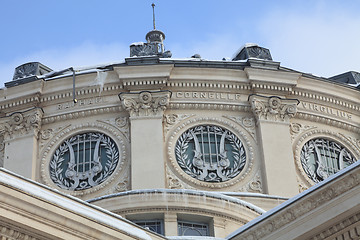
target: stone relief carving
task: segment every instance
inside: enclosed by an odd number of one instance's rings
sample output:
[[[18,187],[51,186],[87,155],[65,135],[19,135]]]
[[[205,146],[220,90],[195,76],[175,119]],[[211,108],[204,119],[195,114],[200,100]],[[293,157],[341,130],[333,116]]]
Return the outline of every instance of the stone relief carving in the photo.
[[[176,172],[176,176],[179,176],[182,182],[200,187],[215,189],[225,188],[233,186],[244,180],[244,179],[252,170],[254,163],[254,156],[256,153],[254,147],[254,142],[247,132],[245,133],[244,129],[239,127],[238,124],[236,124],[223,118],[207,117],[198,117],[196,118],[190,118],[186,120],[180,125],[171,132],[167,139],[167,147],[166,145],[169,166],[171,167],[171,171]],[[211,182],[201,181],[194,178],[185,172],[183,170],[179,164],[175,153],[175,149],[177,145],[178,140],[181,135],[190,129],[194,127],[199,125],[199,123],[204,123],[213,125],[211,124],[221,127],[223,127],[235,133],[237,137],[241,140],[245,148],[247,159],[247,161],[243,169],[239,175],[227,181],[223,182]]]
[[[130,117],[161,117],[164,110],[168,107],[169,103],[171,92],[167,91],[153,92],[144,91],[139,93],[120,93],[119,97],[125,110],[126,110],[130,113]]]
[[[128,140],[130,139],[129,132],[130,134],[129,127],[129,121],[127,117],[117,117],[119,118],[103,120],[97,120],[100,122],[106,123],[112,125],[112,126],[116,126],[124,135],[127,139]]]
[[[192,189],[194,188],[186,184],[174,175],[168,166],[166,166],[167,180],[167,184],[168,188],[173,189]]]
[[[308,175],[305,171],[302,165],[302,160],[304,157],[302,153],[304,145],[311,139],[320,138],[324,138],[333,140],[339,143],[344,147],[352,154],[353,154],[356,159],[358,159],[360,155],[360,148],[356,144],[358,140],[352,137],[348,136],[328,130],[314,128],[304,132],[299,136],[294,147],[295,164],[296,164],[299,175],[306,186],[307,187],[313,186],[314,182]]]
[[[262,191],[262,182],[260,174],[260,172],[258,171],[255,176],[248,184],[248,188],[250,192],[257,192],[261,193]]]
[[[45,184],[51,186],[57,186],[53,181],[50,175],[49,165],[53,158],[54,153],[56,154],[55,150],[60,147],[58,144],[70,138],[68,137],[73,137],[75,132],[93,131],[97,131],[105,134],[112,138],[116,143],[118,147],[118,152],[119,156],[118,163],[112,174],[103,182],[93,187],[77,191],[73,191],[62,189],[65,192],[75,196],[81,196],[86,194],[90,194],[97,191],[102,190],[109,184],[120,178],[126,171],[129,171],[128,164],[130,164],[126,161],[127,155],[127,144],[121,131],[113,125],[99,121],[91,122],[81,123],[77,125],[72,125],[62,129],[57,132],[55,131],[45,131],[48,132],[52,132],[53,136],[49,137],[40,153],[41,159],[41,177]],[[45,133],[45,138],[48,137]]]
[[[71,126],[71,124],[69,124],[69,125],[56,128],[51,128],[40,131],[39,138],[39,145],[40,149],[42,149],[48,140],[58,133],[59,132],[64,129]]]
[[[344,193],[349,191],[360,184],[360,173],[358,172],[356,173],[349,174],[342,178],[344,179],[338,181],[331,186],[320,191],[300,203],[295,203],[289,208],[281,214],[278,214],[278,216],[270,220],[265,221],[261,223],[261,228],[259,225],[256,230],[251,230],[242,233],[241,238],[247,240],[261,239],[265,236],[291,222],[307,213],[308,213],[331,200]],[[328,233],[332,234],[333,233],[327,230],[327,235]],[[317,239],[316,237],[311,239]]]
[[[40,107],[23,112],[16,112],[5,118],[4,117],[5,121],[0,125],[0,135],[4,135],[6,139],[7,138],[12,138],[21,135],[28,134],[32,132],[38,139],[38,134],[41,127],[41,119],[43,115],[43,111]]]
[[[317,127],[313,126],[305,125],[298,123],[291,123],[290,125],[290,129],[291,139],[294,140],[297,136],[305,131],[312,129],[314,129]]]
[[[170,114],[168,115],[164,115],[163,124],[164,122],[164,135],[166,135],[169,130],[175,125],[183,120],[188,118],[192,116],[194,116],[194,114]]]
[[[251,117],[232,116],[226,116],[226,115],[222,117],[224,117],[229,119],[232,120],[240,125],[246,129],[248,133],[252,134],[251,135],[254,139],[256,142],[256,138],[255,133],[256,135],[255,128],[255,119]]]
[[[0,135],[0,167],[3,167],[4,165],[4,152],[5,148],[4,137],[3,135]]]
[[[124,177],[122,179],[116,186],[114,191],[117,192],[121,192],[125,191],[130,190],[130,181],[129,174],[127,173],[125,173]]]
[[[290,118],[294,117],[297,111],[297,105],[300,101],[293,99],[282,99],[278,97],[268,97],[257,95],[250,95],[249,99],[251,106],[252,111],[258,120],[277,121],[288,122]]]

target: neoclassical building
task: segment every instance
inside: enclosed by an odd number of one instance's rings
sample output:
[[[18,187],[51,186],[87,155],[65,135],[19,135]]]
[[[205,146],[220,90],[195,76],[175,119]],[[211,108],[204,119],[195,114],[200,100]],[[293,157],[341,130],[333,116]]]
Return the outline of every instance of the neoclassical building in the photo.
[[[146,35],[146,43],[130,44],[130,56],[120,63],[79,69],[72,67],[57,72],[38,62],[26,63],[16,68],[13,80],[6,83],[0,91],[0,151],[0,236],[5,239],[250,239],[360,239],[360,167],[357,161],[360,157],[360,73],[350,72],[329,78],[322,78],[283,67],[271,58],[270,50],[254,44],[246,44],[229,60],[204,60],[198,54],[186,59],[173,59],[164,46],[165,33],[154,29]]]

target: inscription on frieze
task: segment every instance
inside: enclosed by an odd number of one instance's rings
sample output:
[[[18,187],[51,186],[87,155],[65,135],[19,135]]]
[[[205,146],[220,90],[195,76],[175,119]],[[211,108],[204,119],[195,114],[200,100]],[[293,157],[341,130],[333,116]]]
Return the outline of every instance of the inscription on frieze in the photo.
[[[240,94],[228,93],[207,92],[175,92],[177,93],[173,94],[173,97],[181,99],[187,98],[196,99],[208,99],[227,100],[240,100],[241,96]]]
[[[56,110],[58,110],[59,111],[68,109],[78,107],[83,107],[92,105],[97,104],[103,103],[104,102],[104,98],[102,97],[94,97],[96,98],[82,99],[78,99],[78,101],[75,105],[75,103],[71,101],[72,102],[67,102],[59,104],[56,106]]]
[[[352,114],[340,110],[325,106],[317,104],[302,102],[300,106],[305,109],[314,111],[341,118],[346,119],[350,119],[352,118]]]

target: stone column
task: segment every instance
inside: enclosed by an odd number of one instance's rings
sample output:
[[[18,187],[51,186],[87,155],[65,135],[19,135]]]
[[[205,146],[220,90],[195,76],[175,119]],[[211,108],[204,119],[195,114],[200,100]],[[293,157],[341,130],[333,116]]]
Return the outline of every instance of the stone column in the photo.
[[[176,236],[178,235],[178,231],[177,216],[176,212],[165,212],[164,217],[164,222],[165,236]]]
[[[42,108],[34,108],[24,112],[16,112],[0,120],[0,135],[2,135],[4,147],[3,150],[3,167],[9,170],[28,178],[35,180],[38,155],[38,134],[41,127],[41,120],[43,113]]]
[[[137,93],[121,93],[119,96],[123,106],[129,113],[130,117],[131,161],[131,185],[132,189],[165,188],[165,168],[163,142],[163,127],[162,125],[163,113],[167,106],[168,106],[171,93],[168,91],[160,91],[156,92],[144,91]]]
[[[258,136],[260,145],[262,146],[263,174],[265,184],[268,194],[290,197],[297,195],[298,191],[295,168],[290,131],[290,119],[296,114],[297,108],[298,100],[294,99],[282,99],[279,97],[268,97],[257,95],[250,95],[249,99],[252,110],[257,120]]]

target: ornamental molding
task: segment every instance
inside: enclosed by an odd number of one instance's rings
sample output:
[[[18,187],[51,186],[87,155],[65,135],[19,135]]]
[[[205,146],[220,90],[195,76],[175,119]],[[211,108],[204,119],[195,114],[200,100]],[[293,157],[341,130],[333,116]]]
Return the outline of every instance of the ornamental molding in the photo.
[[[228,188],[235,185],[240,182],[244,181],[244,180],[249,174],[253,168],[256,152],[254,149],[256,145],[255,143],[247,132],[237,124],[235,124],[227,120],[222,118],[208,117],[194,117],[174,126],[173,130],[167,138],[167,150],[169,168],[169,172],[171,172],[177,176],[183,182],[195,188],[199,187],[202,189],[215,189]],[[236,135],[241,141],[244,147],[245,151],[247,157],[245,165],[240,173],[235,177],[229,180],[222,182],[209,182],[201,181],[188,175],[179,165],[176,159],[175,148],[178,140],[181,135],[188,130],[199,125],[215,125],[227,129]]]
[[[360,216],[360,212],[358,212],[347,218],[334,224],[323,231],[308,239],[311,240],[330,239],[360,239],[360,231],[359,226]]]
[[[106,95],[103,93],[112,92],[118,92],[118,91],[123,89],[122,85],[116,84],[107,84],[101,87],[97,86],[86,88],[79,89],[75,91],[77,97],[83,96],[87,98],[90,96],[96,96],[100,97],[101,95],[99,94]],[[45,94],[41,96],[40,96],[39,100],[41,103],[44,102],[58,101],[62,99],[71,100],[72,100],[73,94],[72,88],[67,91],[57,92],[58,93]]]
[[[256,137],[255,120],[253,117],[232,116],[224,115],[223,117],[231,120],[242,126],[253,138],[256,142],[257,141]]]
[[[360,128],[358,125],[344,122],[343,121],[335,120],[331,118],[320,116],[314,114],[310,114],[306,113],[298,112],[296,116],[297,118],[307,120],[314,122],[322,123],[328,125],[339,128],[354,132],[359,133],[360,133]]]
[[[292,91],[291,95],[302,97],[308,99],[312,99],[318,102],[330,103],[331,104],[336,105],[342,108],[346,108],[352,111],[359,112],[360,110],[360,105],[356,104],[352,104],[348,102],[350,101],[344,100],[346,101],[339,100],[338,98],[328,97],[330,96],[321,95],[321,93],[309,93],[308,91],[304,92],[303,91],[295,90],[296,91]]]
[[[290,126],[290,131],[291,139],[293,140],[298,136],[302,134],[302,133],[311,129],[313,129],[318,128],[315,126],[305,125],[298,123],[291,123]]]
[[[94,122],[88,122],[76,125],[72,125],[62,129],[48,138],[47,142],[44,146],[39,155],[41,159],[40,171],[41,179],[45,184],[68,194],[75,196],[80,196],[87,195],[104,189],[111,183],[112,185],[116,178],[117,179],[121,178],[129,169],[129,162],[127,161],[129,144],[124,135],[119,129],[106,123],[99,121]],[[103,182],[91,188],[75,191],[68,190],[58,187],[51,178],[49,169],[49,165],[55,152],[64,141],[77,134],[85,133],[87,132],[98,132],[103,133],[110,137],[117,144],[119,155],[119,160],[112,174]]]
[[[1,102],[0,106],[0,110],[11,109],[16,108],[20,106],[23,108],[27,105],[37,106],[39,104],[40,100],[40,94],[38,93],[31,95],[24,97],[25,96],[19,98],[8,100],[5,100]],[[6,99],[6,97],[4,98]]]
[[[0,167],[4,167],[4,156],[5,148],[4,135],[0,135]]]
[[[110,194],[120,192],[122,192],[130,190],[130,178],[128,172],[126,172],[122,178],[117,184],[113,191],[111,192],[108,193]]]
[[[187,103],[183,102],[185,103],[170,103],[168,108],[171,109],[177,109],[181,110],[185,109],[196,110],[214,110],[231,111],[250,112],[251,108],[250,107],[246,105],[232,104],[227,104],[207,103]]]
[[[186,184],[182,181],[174,174],[173,174],[168,165],[167,163],[166,165],[167,183],[168,188],[171,189],[196,189],[190,186],[191,185]]]
[[[357,167],[356,171],[347,174],[329,184],[330,186],[317,189],[315,192],[311,192],[302,199],[288,206],[284,209],[279,210],[278,212],[266,219],[258,223],[255,227],[248,229],[240,234],[242,240],[254,240],[261,239],[283,228],[312,211],[325,205],[328,204],[339,196],[347,193],[360,184],[360,172]],[[315,236],[310,239],[324,239],[326,238],[318,233],[319,238]],[[334,226],[341,226],[340,221],[328,229],[336,229]],[[349,219],[351,219],[351,223],[360,218],[352,216]],[[332,231],[325,231],[327,235],[335,233]],[[236,237],[235,237],[232,239],[241,239]],[[346,225],[354,226],[348,223]],[[345,222],[348,220],[344,220],[341,222]],[[345,226],[340,228],[345,229]]]
[[[171,82],[167,82],[166,86],[169,87],[188,88],[194,89],[195,88],[199,88],[199,90],[210,89],[220,89],[223,91],[224,89],[235,90],[251,90],[250,84],[246,83],[242,84],[224,83],[217,83],[200,81],[198,82],[194,81],[188,82],[190,81],[174,81],[172,80]]]
[[[119,95],[123,108],[129,112],[131,118],[152,117],[162,117],[163,113],[169,104],[169,102],[171,95],[171,91],[161,91],[155,92],[143,91],[138,93],[120,93]]]
[[[329,130],[315,128],[317,129],[310,129],[312,130],[307,131],[300,135],[297,141],[293,146],[295,164],[297,168],[297,172],[301,182],[306,186],[301,187],[303,188],[310,187],[315,184],[314,181],[309,178],[307,174],[304,170],[302,166],[301,157],[301,152],[303,147],[309,140],[317,138],[324,138],[332,140],[338,142],[346,148],[356,159],[360,159],[360,147],[356,144],[360,140],[352,138],[353,137],[346,136],[340,133],[333,132]]]
[[[128,117],[118,117],[114,119],[100,120],[97,121],[102,122],[105,124],[109,124],[111,126],[116,126],[126,138],[129,142],[130,140],[130,125]]]
[[[4,135],[5,139],[10,139],[18,137],[21,137],[25,135],[32,134],[38,139],[38,134],[41,127],[42,122],[43,110],[40,108],[35,108],[22,112],[17,112],[13,113],[8,116],[1,119],[0,122],[0,135]]]
[[[167,206],[165,207],[147,207],[145,210],[143,207],[135,209],[125,210],[114,211],[114,213],[119,215],[121,216],[125,216],[131,214],[143,213],[156,212],[165,213],[163,212],[170,213],[186,213],[191,215],[195,215],[210,216],[216,218],[223,218],[221,219],[237,222],[242,225],[244,225],[253,219],[250,219],[238,217],[239,213],[237,217],[233,216],[235,215],[230,216],[228,215],[222,214],[218,211],[209,211],[198,208],[198,207],[194,209],[195,208],[177,207]],[[257,215],[260,216],[260,214]]]
[[[42,238],[35,237],[30,234],[24,232],[23,230],[15,229],[12,227],[8,226],[4,226],[4,225],[0,223],[0,235],[1,239],[11,240],[15,239],[20,240],[44,240],[47,238],[40,237]]]
[[[194,116],[194,114],[170,114],[168,115],[164,115],[163,121],[164,125],[164,135],[166,135],[172,127],[177,124],[183,120],[184,120],[190,117]]]
[[[50,116],[44,117],[43,122],[43,124],[46,124],[58,122],[62,122],[67,120],[71,120],[75,119],[88,117],[91,116],[104,114],[109,113],[117,113],[121,112],[122,108],[121,106],[114,106],[112,107],[107,107],[92,109],[85,110],[63,114],[56,115],[54,116]]]
[[[284,122],[288,123],[291,118],[294,117],[297,111],[297,104],[300,102],[296,99],[283,99],[279,97],[268,97],[257,95],[250,95],[249,100],[251,107],[253,113],[258,121],[269,121]]]

